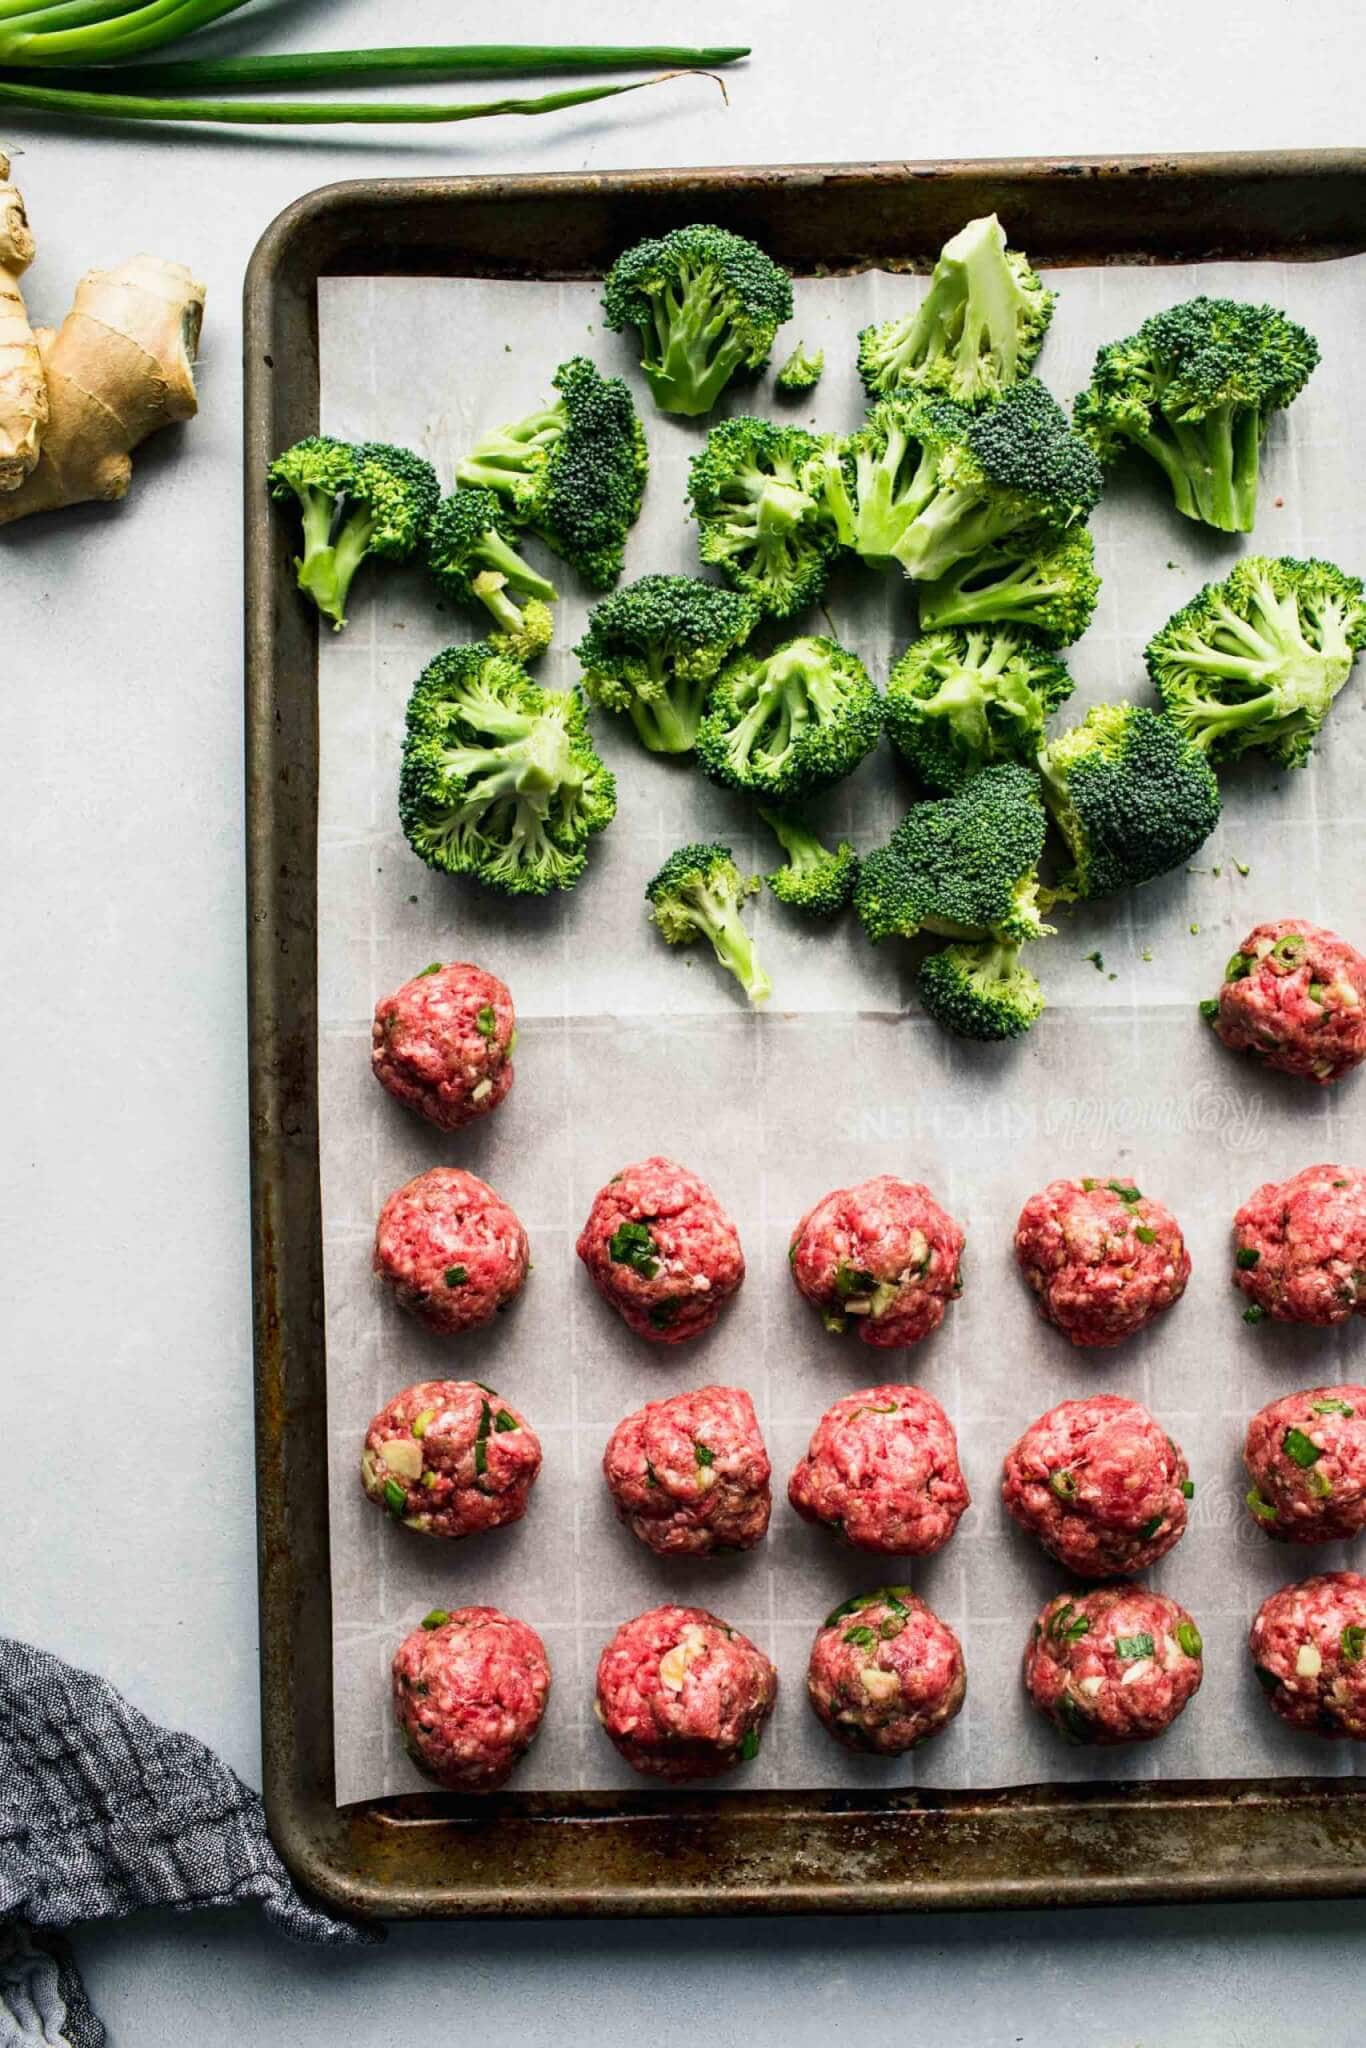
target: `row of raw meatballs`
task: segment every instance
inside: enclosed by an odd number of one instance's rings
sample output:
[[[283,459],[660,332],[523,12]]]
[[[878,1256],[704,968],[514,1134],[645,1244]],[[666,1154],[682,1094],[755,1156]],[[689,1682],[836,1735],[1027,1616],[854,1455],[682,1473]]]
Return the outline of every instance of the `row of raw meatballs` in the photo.
[[[795,1226],[788,1246],[793,1282],[833,1332],[855,1329],[862,1340],[881,1349],[909,1347],[935,1330],[962,1289],[963,1229],[921,1184],[885,1175],[825,1195]],[[1190,1254],[1172,1213],[1125,1177],[1057,1179],[1025,1202],[1013,1234],[1017,1260],[1045,1318],[1081,1347],[1113,1347],[1148,1325],[1183,1295],[1191,1270]],[[736,1226],[705,1182],[686,1168],[656,1155],[621,1170],[595,1196],[576,1248],[598,1292],[637,1335],[654,1344],[678,1344],[710,1328],[744,1280],[745,1263]],[[482,1326],[520,1291],[529,1268],[528,1236],[512,1209],[486,1183],[461,1168],[440,1167],[425,1172],[390,1195],[379,1216],[372,1263],[398,1302],[434,1331],[454,1335]],[[1366,1312],[1366,1170],[1323,1163],[1259,1188],[1235,1215],[1233,1278],[1249,1302],[1244,1317],[1329,1326]]]
[[[1140,1403],[1112,1393],[1063,1401],[1031,1424],[1003,1460],[1002,1499],[1011,1516],[1075,1576],[1096,1581],[1145,1570],[1173,1549],[1184,1533],[1193,1486],[1183,1451]],[[946,1546],[970,1502],[952,1423],[937,1399],[916,1386],[884,1383],[844,1396],[825,1411],[788,1483],[788,1500],[803,1519],[829,1528],[855,1549],[878,1555],[926,1558]],[[695,1557],[749,1551],[764,1540],[771,1516],[771,1465],[750,1396],[742,1389],[713,1385],[647,1403],[617,1426],[606,1445],[601,1467],[618,1514],[637,1539],[659,1556]],[[427,1381],[400,1392],[370,1423],[360,1464],[366,1494],[407,1529],[455,1540],[515,1522],[525,1514],[542,1459],[540,1441],[523,1415],[476,1381]],[[1349,1540],[1366,1528],[1366,1386],[1347,1384],[1309,1389],[1271,1402],[1251,1419],[1245,1441],[1249,1513],[1268,1537],[1305,1544]]]
[[[705,1609],[665,1604],[625,1622],[602,1651],[597,1670],[595,1713],[619,1753],[638,1772],[676,1782],[713,1777],[756,1755],[779,1685],[773,1663],[748,1637]],[[1201,1686],[1204,1642],[1192,1616],[1173,1599],[1137,1584],[1119,1584],[1050,1598],[1032,1625],[1022,1664],[1025,1691],[1032,1706],[1073,1743],[1111,1745],[1155,1738],[1169,1728]],[[506,1780],[539,1731],[551,1682],[544,1642],[530,1626],[489,1606],[431,1611],[395,1652],[392,1670],[394,1712],[406,1747],[417,1766],[450,1790],[491,1791]],[[907,1586],[892,1586],[858,1596],[836,1607],[816,1634],[806,1675],[810,1705],[831,1736],[853,1750],[890,1757],[915,1748],[949,1724],[964,1703],[967,1673],[958,1636]],[[1248,1640],[1256,1676],[1273,1710],[1296,1731],[1366,1740],[1366,1576],[1339,1571],[1282,1588],[1261,1604]]]
[[[1296,917],[1258,923],[1227,962],[1220,991],[1201,1005],[1202,1011],[1227,1047],[1252,1054],[1265,1066],[1324,1086],[1336,1082],[1366,1061],[1366,956],[1333,932]],[[444,1130],[456,1130],[496,1110],[513,1086],[516,1024],[513,1000],[502,980],[472,962],[434,963],[376,1004],[372,1028],[372,1068],[381,1085],[396,1099]]]

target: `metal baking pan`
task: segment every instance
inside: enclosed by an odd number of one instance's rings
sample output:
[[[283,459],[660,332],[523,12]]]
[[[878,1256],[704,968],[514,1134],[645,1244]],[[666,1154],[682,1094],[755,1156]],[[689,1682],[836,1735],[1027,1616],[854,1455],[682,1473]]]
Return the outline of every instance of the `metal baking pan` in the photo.
[[[287,536],[269,513],[262,480],[273,452],[319,426],[316,282],[322,274],[412,273],[540,278],[599,277],[623,245],[695,218],[716,218],[755,238],[795,272],[929,266],[945,238],[971,216],[996,209],[1042,265],[1327,258],[1366,248],[1366,150],[1257,155],[828,166],[346,183],[311,193],[278,218],[255,250],[245,288],[246,701],[252,1192],[264,1771],[270,1833],[298,1881],[343,1911],[383,1917],[874,1911],[1366,1893],[1366,1781],[1321,1778],[1021,1788],[979,1793],[500,1795],[476,1802],[439,1795],[385,1799],[338,1809],[334,1802],[323,1294],[318,1149],[316,973],[317,671],[313,616],[296,599]]]

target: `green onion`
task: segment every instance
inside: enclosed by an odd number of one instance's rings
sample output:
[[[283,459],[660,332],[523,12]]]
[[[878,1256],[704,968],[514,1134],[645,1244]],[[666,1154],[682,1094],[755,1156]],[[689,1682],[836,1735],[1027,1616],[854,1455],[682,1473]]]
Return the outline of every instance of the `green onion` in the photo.
[[[1286,1430],[1282,1439],[1282,1448],[1287,1456],[1299,1467],[1307,1470],[1315,1464],[1323,1454],[1322,1448],[1316,1445],[1304,1432],[1293,1426]]]
[[[680,1299],[667,1299],[652,1306],[648,1313],[648,1319],[653,1328],[660,1329],[668,1328],[676,1318],[683,1304]]]
[[[1267,1693],[1275,1692],[1281,1683],[1280,1677],[1266,1667],[1254,1664],[1254,1672],[1258,1682]]]
[[[1069,1600],[1051,1617],[1047,1625],[1046,1633],[1056,1641],[1067,1642],[1079,1640],[1088,1633],[1091,1625],[1087,1615],[1076,1615],[1075,1602]]]
[[[486,1038],[492,1038],[496,1029],[496,1013],[491,1005],[485,1003],[476,1014],[476,1027],[480,1034]]]
[[[1119,1637],[1115,1638],[1115,1653],[1122,1660],[1134,1660],[1144,1658],[1151,1658],[1154,1654],[1154,1640],[1151,1634],[1142,1633],[1133,1636]]]
[[[758,1730],[752,1728],[747,1730],[742,1740],[740,1751],[741,1759],[747,1761],[752,1760],[759,1754],[760,1746],[760,1736]]]
[[[1243,1320],[1250,1325],[1259,1324],[1266,1316],[1266,1310],[1259,1305],[1253,1304],[1243,1311]]]
[[[1309,1492],[1320,1498],[1326,1498],[1332,1495],[1333,1491],[1332,1481],[1327,1474],[1322,1472],[1316,1467],[1307,1471],[1306,1481]]]
[[[1107,1189],[1113,1192],[1126,1204],[1133,1205],[1142,1199],[1141,1191],[1130,1183],[1122,1183],[1116,1180],[1111,1180],[1105,1183]]]
[[[1198,1007],[1199,1013],[1204,1021],[1211,1023],[1217,1020],[1219,1013],[1219,1004],[1217,999],[1208,998],[1200,1001]]]
[[[651,1461],[647,1458],[645,1462],[646,1481],[647,1485],[658,1488],[659,1483],[657,1474]]]
[[[795,1266],[798,1248],[797,1242],[795,1239],[790,1242],[787,1253],[789,1266],[791,1267]]]
[[[1077,1476],[1070,1471],[1060,1471],[1050,1472],[1048,1482],[1050,1489],[1058,1499],[1067,1502],[1075,1498],[1078,1488]]]
[[[1135,1227],[1135,1234],[1139,1241],[1147,1245],[1151,1245],[1156,1241],[1157,1235],[1155,1228],[1141,1224]]]
[[[521,1426],[515,1417],[506,1409],[501,1409],[494,1418],[494,1428],[497,1433],[516,1432]]]
[[[879,1603],[882,1597],[879,1591],[852,1597],[839,1605],[827,1615],[824,1626],[829,1627],[848,1615]]]
[[[271,91],[296,84],[312,89],[339,85],[370,86],[398,78],[409,84],[439,82],[452,78],[485,78],[631,69],[709,69],[730,64],[749,54],[745,47],[690,48],[670,46],[472,45],[389,47],[210,60],[184,60],[119,67],[118,82],[137,92],[178,94],[184,90],[226,92],[244,89]],[[54,83],[97,90],[114,75],[99,68],[53,70]],[[5,54],[0,61],[14,66],[23,59]]]
[[[1138,1532],[1140,1541],[1147,1542],[1157,1535],[1164,1523],[1165,1517],[1164,1513],[1159,1513],[1148,1521]]]
[[[1312,980],[1308,985],[1307,992],[1311,1000],[1320,1006],[1324,1005],[1326,990],[1325,984]]]
[[[1200,1632],[1193,1622],[1184,1620],[1177,1624],[1175,1632],[1177,1641],[1180,1647],[1188,1656],[1197,1657],[1202,1656],[1203,1642]]]
[[[1354,1415],[1354,1408],[1349,1404],[1335,1397],[1312,1401],[1311,1408],[1313,1413],[1320,1414],[1337,1413],[1349,1418]]]
[[[1058,1713],[1062,1726],[1062,1731],[1069,1740],[1078,1743],[1089,1743],[1093,1738],[1093,1726],[1091,1718],[1070,1694],[1063,1693],[1058,1700]]]
[[[876,1286],[875,1276],[869,1271],[855,1269],[843,1263],[836,1268],[834,1284],[837,1297],[843,1301],[868,1292]]]
[[[1277,1518],[1277,1511],[1273,1505],[1265,1500],[1257,1488],[1253,1487],[1245,1496],[1246,1504],[1256,1518],[1263,1523],[1274,1523]]]
[[[1306,941],[1303,935],[1298,933],[1288,933],[1282,935],[1272,948],[1272,957],[1279,962],[1289,964],[1296,962],[1306,949]]]
[[[1359,1662],[1366,1653],[1366,1625],[1348,1624],[1342,1631],[1340,1639],[1340,1648],[1343,1659],[1351,1663]]]
[[[480,1388],[480,1390],[491,1397],[495,1397],[496,1393],[495,1389],[485,1383],[473,1379],[470,1383]]]
[[[1099,950],[1095,950],[1083,957],[1100,972],[1104,972],[1104,962],[1103,955]]]
[[[658,1249],[647,1226],[640,1222],[627,1222],[618,1226],[607,1243],[611,1262],[625,1264],[643,1278],[653,1280],[659,1269]]]
[[[441,970],[443,962],[437,961],[430,964],[422,970],[415,978],[425,978],[435,974]],[[126,74],[119,74],[122,76]]]
[[[1235,952],[1230,958],[1225,967],[1224,978],[1226,982],[1238,980],[1247,976],[1255,963],[1253,958],[1241,952]]]
[[[487,1470],[487,1441],[492,1424],[492,1413],[489,1401],[485,1399],[481,1404],[481,1413],[474,1446],[474,1469],[477,1476],[483,1476]]]
[[[696,1463],[699,1468],[711,1468],[715,1462],[714,1452],[707,1446],[699,1441],[694,1440],[694,1450]]]
[[[450,1614],[447,1610],[433,1609],[422,1619],[421,1627],[426,1630],[433,1630],[447,1623],[450,1619]]]
[[[427,1430],[438,1411],[433,1408],[423,1409],[413,1421],[410,1428],[413,1437],[420,1440],[425,1437]]]
[[[469,1277],[467,1269],[464,1265],[458,1264],[446,1269],[443,1276],[444,1282],[448,1289],[452,1289],[466,1285]]]
[[[1082,1189],[1087,1192],[1094,1191],[1100,1184],[1098,1179],[1093,1177],[1083,1177],[1081,1184]]]
[[[895,1639],[906,1627],[906,1621],[893,1615],[884,1619],[880,1625],[878,1633],[883,1640]]]
[[[1193,1497],[1195,1489],[1193,1481],[1187,1478],[1181,1482],[1181,1490],[1184,1497],[1188,1500]]]
[[[845,1632],[842,1639],[845,1644],[861,1647],[870,1647],[876,1643],[877,1637],[873,1629],[867,1626],[859,1625]]]
[[[1253,1270],[1259,1263],[1261,1254],[1259,1249],[1252,1247],[1239,1247],[1235,1255],[1235,1266],[1242,1270]]]
[[[391,1478],[385,1481],[383,1489],[384,1502],[389,1511],[397,1516],[401,1516],[405,1513],[407,1504],[405,1489],[396,1481]]]

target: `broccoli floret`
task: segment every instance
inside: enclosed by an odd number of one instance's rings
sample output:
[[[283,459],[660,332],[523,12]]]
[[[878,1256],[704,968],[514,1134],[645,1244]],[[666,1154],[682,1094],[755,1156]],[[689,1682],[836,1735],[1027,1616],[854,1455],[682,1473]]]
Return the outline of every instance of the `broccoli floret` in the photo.
[[[1101,897],[1152,879],[1187,862],[1212,831],[1221,813],[1218,783],[1202,753],[1168,719],[1151,710],[1121,702],[1092,707],[1082,724],[1052,740],[1039,757],[1046,802],[1072,854],[1073,869],[1064,879],[1063,892],[1082,897]]]
[[[986,767],[956,794],[914,804],[885,846],[862,859],[854,894],[855,910],[874,943],[893,935],[911,938],[923,930],[954,938],[1036,938],[1051,929],[1042,923],[1036,870],[1044,845],[1046,821],[1037,776],[1015,763]]]
[[[579,695],[541,690],[517,662],[481,642],[446,649],[420,675],[409,699],[399,795],[400,822],[415,853],[431,867],[468,876],[509,893],[535,895],[573,886],[585,868],[588,840],[612,821],[616,800],[614,780],[594,751]]]
[[[848,842],[842,842],[831,852],[813,831],[798,818],[762,806],[759,813],[775,835],[787,857],[786,863],[765,877],[771,892],[786,906],[820,918],[832,917],[846,905],[852,892],[858,869],[856,852]]]
[[[1156,634],[1146,650],[1147,666],[1168,714],[1181,732],[1213,760],[1225,760],[1258,748],[1286,768],[1303,765],[1366,637],[1362,582],[1325,561],[1251,556],[1239,561],[1225,581],[1208,585]]]
[[[740,415],[714,427],[690,466],[689,497],[698,524],[701,561],[717,568],[728,583],[752,597],[769,617],[787,618],[815,601],[822,593],[837,541],[832,526],[802,476],[819,456],[819,442],[804,430]]]
[[[808,350],[804,343],[798,343],[775,375],[775,388],[781,393],[792,396],[814,389],[823,374],[825,358],[823,349]]]
[[[953,401],[914,392],[884,400],[870,411],[864,428],[837,448],[827,436],[806,473],[841,541],[869,560],[896,560],[910,578],[933,582],[959,561],[1012,538],[1022,547],[1084,522],[1100,497],[1100,469],[1088,446],[1070,429],[1054,399],[1037,379],[1025,378],[988,411],[975,413]]]
[[[1045,998],[1036,977],[1021,963],[1019,946],[1013,941],[954,944],[925,958],[918,972],[917,985],[924,1009],[938,1024],[957,1036],[982,1042],[998,1042],[1020,1036],[1031,1028],[1045,1009]]]
[[[789,640],[767,655],[739,655],[719,675],[697,734],[697,758],[706,775],[725,786],[782,803],[801,800],[828,788],[847,776],[876,744],[882,728],[882,702],[861,661],[831,639],[810,637]]]
[[[607,326],[615,331],[637,328],[642,345],[642,369],[660,410],[696,417],[710,411],[731,379],[740,372],[758,372],[768,362],[777,328],[792,315],[790,276],[750,240],[714,225],[696,224],[638,244],[620,255],[604,282],[603,305]]]
[[[757,960],[750,935],[740,915],[744,900],[760,889],[759,876],[741,877],[730,849],[716,844],[689,844],[673,852],[647,886],[645,894],[652,907],[650,917],[668,944],[688,945],[703,937],[711,944],[719,962],[737,979],[752,1005],[761,1005],[771,993],[771,982]]]
[[[425,550],[428,569],[442,592],[469,610],[485,610],[494,628],[487,636],[495,650],[526,662],[542,653],[552,640],[555,585],[534,571],[499,530],[500,509],[496,497],[487,490],[463,486],[442,500],[427,524]]]
[[[641,742],[652,752],[679,754],[692,750],[708,691],[723,663],[748,640],[761,615],[753,599],[685,575],[648,575],[599,602],[590,613],[587,630],[575,651],[583,669],[583,686],[589,699],[606,710],[629,714]]]
[[[883,396],[908,383],[938,390],[959,401],[972,404],[997,399],[1029,369],[1038,354],[1052,317],[1054,297],[1022,254],[1006,250],[1005,231],[994,214],[972,221],[943,246],[926,297],[914,313],[863,330],[859,337],[858,371],[870,393]]]
[[[271,494],[277,501],[297,500],[303,519],[303,554],[295,560],[298,586],[338,631],[344,626],[349,585],[366,558],[400,562],[412,555],[441,494],[433,466],[407,449],[379,443],[352,444],[317,435],[297,442],[274,460],[267,476]]]
[[[628,389],[620,378],[604,378],[589,359],[580,355],[561,365],[552,381],[559,397],[520,421],[487,434],[457,467],[457,482],[497,492],[512,523],[528,526],[594,588],[609,588],[621,574],[626,536],[638,515],[648,469],[646,441]]]
[[[1099,349],[1090,386],[1075,400],[1074,422],[1108,466],[1127,445],[1141,449],[1167,475],[1177,509],[1186,516],[1227,532],[1249,532],[1254,527],[1260,446],[1272,413],[1291,404],[1319,361],[1318,345],[1305,330],[1275,308],[1201,296],[1152,316],[1134,334]]]
[[[1016,630],[996,626],[965,631],[941,631],[921,637],[909,647],[890,673],[885,701],[885,722],[893,746],[929,790],[953,792],[983,767],[1003,759],[1032,764],[1042,744],[1045,720],[1072,694],[1073,680],[1058,658]]]
[[[1051,535],[1019,554],[1006,547],[989,548],[958,563],[944,577],[918,587],[919,620],[923,630],[1000,622],[1024,627],[1047,645],[1059,648],[1081,637],[1092,619],[1100,587],[1093,540],[1088,527],[1073,528],[1058,539]]]

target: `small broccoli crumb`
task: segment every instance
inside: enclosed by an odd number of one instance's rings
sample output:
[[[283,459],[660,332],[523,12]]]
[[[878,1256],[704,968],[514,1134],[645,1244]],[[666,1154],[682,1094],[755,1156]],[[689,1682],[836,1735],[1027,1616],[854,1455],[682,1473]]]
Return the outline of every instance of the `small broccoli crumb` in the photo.
[[[1102,953],[1097,949],[1083,956],[1099,972],[1104,972],[1104,959]]]

